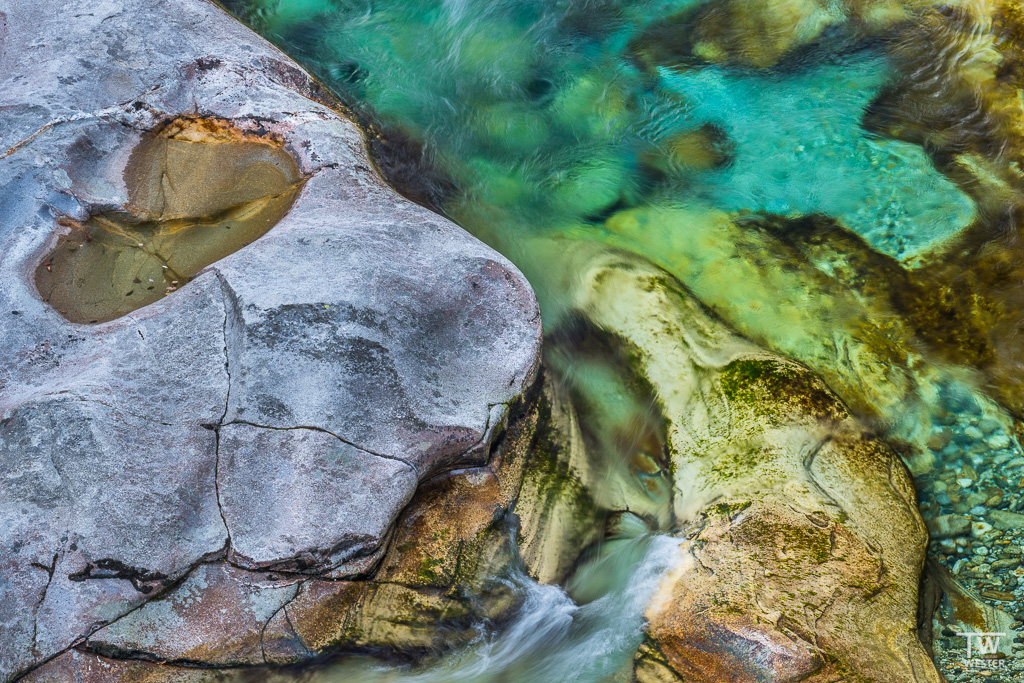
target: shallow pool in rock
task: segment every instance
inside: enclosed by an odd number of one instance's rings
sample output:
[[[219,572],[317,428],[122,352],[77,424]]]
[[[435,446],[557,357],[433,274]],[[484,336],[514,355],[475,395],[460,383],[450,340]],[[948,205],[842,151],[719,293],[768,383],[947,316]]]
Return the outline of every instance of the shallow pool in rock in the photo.
[[[635,361],[656,346],[610,348],[598,316],[633,315],[641,324],[651,312],[625,296],[586,310],[578,286],[597,259],[641,259],[662,270],[727,328],[754,345],[802,364],[823,381],[862,425],[900,455],[914,479],[920,511],[932,534],[922,603],[938,617],[924,620],[920,634],[945,676],[969,680],[962,629],[1007,631],[996,667],[1024,670],[1024,647],[1011,635],[1024,625],[1024,453],[1021,449],[1024,351],[1024,242],[1021,230],[1024,148],[1024,14],[1012,0],[937,2],[902,0],[646,0],[453,0],[440,3],[417,0],[226,0],[227,8],[293,56],[331,87],[374,133],[378,166],[400,190],[451,218],[513,260],[529,278],[540,299],[547,338],[546,365],[574,404],[591,458],[610,490],[626,491],[648,531],[684,533],[678,498],[686,472],[673,471],[665,434],[704,424],[673,424],[663,410],[685,383],[681,369],[664,360],[654,376],[636,381]],[[679,348],[698,348],[709,367],[728,354],[690,329],[667,333]],[[979,609],[956,612],[950,605],[965,600]],[[601,489],[592,493],[598,501],[620,498]],[[709,401],[704,416],[724,409]],[[513,671],[506,680],[531,680]]]
[[[154,302],[182,288],[203,268],[258,239],[286,214],[303,183],[295,159],[280,143],[238,130],[228,122],[209,119],[179,119],[144,137],[132,152],[124,173],[129,202],[118,210],[94,214],[82,223],[65,218],[58,221],[67,232],[58,236],[56,247],[47,253],[35,271],[36,285],[45,300],[71,322],[87,324],[110,321]]]

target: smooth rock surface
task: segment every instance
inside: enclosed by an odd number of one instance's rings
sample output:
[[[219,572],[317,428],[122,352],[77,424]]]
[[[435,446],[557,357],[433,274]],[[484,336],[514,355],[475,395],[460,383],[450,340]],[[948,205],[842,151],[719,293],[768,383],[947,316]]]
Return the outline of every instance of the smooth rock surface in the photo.
[[[422,478],[449,469],[484,463],[508,409],[536,374],[540,331],[538,310],[528,283],[506,260],[446,220],[399,197],[372,172],[359,131],[324,102],[315,83],[275,49],[206,1],[19,2],[0,0],[0,529],[0,680],[8,680],[116,620],[187,576],[178,590],[197,590],[196,568],[225,557],[251,567],[279,566],[337,577],[367,572],[382,555],[390,526]],[[229,122],[238,135],[259,136],[293,155],[305,184],[291,209],[263,238],[206,268],[177,292],[116,320],[96,325],[73,324],[41,299],[32,275],[62,233],[100,213],[138,208],[126,175],[133,150],[178,116]],[[171,657],[193,658],[202,644],[181,642]],[[135,647],[128,635],[107,630],[111,647]],[[368,508],[354,498],[340,507],[338,501],[359,488]],[[329,495],[311,495],[343,480]],[[255,503],[254,486],[267,496]],[[209,144],[200,137],[183,144]]]
[[[224,519],[231,536],[231,561],[242,567],[318,574],[334,570],[346,560],[357,562],[375,552],[394,521],[396,499],[403,508],[417,487],[416,471],[404,462],[371,455],[324,432],[307,429],[269,429],[232,423],[220,429],[220,478]],[[342,576],[360,572],[341,569]]]
[[[392,541],[371,580],[333,581],[320,576],[247,571],[218,562],[201,566],[163,600],[153,601],[90,636],[81,647],[42,666],[34,676],[60,676],[72,666],[83,681],[106,681],[102,673],[111,658],[163,661],[168,665],[150,668],[148,681],[178,680],[182,666],[249,667],[267,664],[291,664],[338,649],[370,648],[404,654],[418,648],[443,647],[455,641],[467,642],[480,633],[472,624],[500,615],[512,605],[516,596],[500,581],[492,578],[515,559],[504,517],[520,490],[524,467],[536,444],[536,411],[527,406],[510,426],[488,465],[446,473],[424,483],[395,523]],[[268,674],[257,670],[241,680],[256,680]],[[122,674],[130,681],[131,671]]]
[[[969,519],[960,515],[943,515],[929,521],[928,528],[932,539],[938,539],[952,538],[971,535],[971,527]]]

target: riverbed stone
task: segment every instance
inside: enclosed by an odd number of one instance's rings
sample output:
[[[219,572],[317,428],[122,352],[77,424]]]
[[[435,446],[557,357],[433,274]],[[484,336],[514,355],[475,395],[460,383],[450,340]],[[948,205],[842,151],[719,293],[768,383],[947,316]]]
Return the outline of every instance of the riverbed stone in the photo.
[[[646,55],[656,55],[663,61],[682,66],[695,58],[712,63],[726,63],[758,68],[769,68],[777,65],[801,47],[829,38],[858,39],[891,27],[911,17],[911,9],[926,4],[901,0],[840,0],[832,3],[818,0],[727,0],[685,6],[684,10],[653,26],[640,42]]]
[[[1004,531],[1015,530],[1024,528],[1024,515],[1004,510],[991,510],[986,513],[988,519],[994,528]]]
[[[171,615],[175,590],[198,591],[208,564],[227,561],[256,570],[282,566],[331,578],[364,576],[382,559],[392,524],[421,480],[451,469],[485,465],[510,409],[537,375],[540,317],[530,286],[508,261],[445,219],[396,195],[372,170],[360,132],[307,75],[269,44],[203,0],[44,1],[0,4],[0,398],[0,659],[0,680],[8,680],[104,628],[111,649],[148,648],[111,625],[154,598],[166,596]],[[304,184],[294,203],[265,236],[200,270],[189,283],[168,283],[166,297],[105,323],[73,323],[37,291],[34,275],[48,254],[94,216],[153,209],[132,178],[132,155],[142,144],[174,128],[181,145],[209,145],[226,135],[264,144],[292,157]],[[198,630],[160,649],[166,659],[198,657],[205,631]],[[244,648],[213,648],[212,660],[250,661],[252,640]],[[199,220],[208,207],[198,195],[174,220]],[[254,578],[244,589],[214,591],[228,608],[259,583]],[[229,626],[261,620],[238,604]],[[239,200],[252,201],[241,182]]]
[[[967,536],[971,534],[971,523],[969,518],[959,515],[942,515],[929,521],[928,528],[933,539],[941,539]]]

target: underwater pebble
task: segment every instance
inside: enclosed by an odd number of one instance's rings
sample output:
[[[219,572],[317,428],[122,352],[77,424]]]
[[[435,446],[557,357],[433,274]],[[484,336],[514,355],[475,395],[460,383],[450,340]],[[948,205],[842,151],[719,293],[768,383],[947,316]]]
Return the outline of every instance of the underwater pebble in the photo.
[[[972,508],[972,512],[971,513],[975,515],[984,514],[985,510],[983,505],[987,499],[987,495],[983,493],[974,492],[967,495],[965,500],[966,504]],[[980,512],[976,511],[979,507],[981,508]]]
[[[933,519],[928,522],[928,527],[933,539],[938,539],[949,538],[968,535],[971,531],[971,524],[968,518],[958,515],[943,515]]]
[[[977,425],[983,432],[988,433],[994,432],[1000,429],[1002,425],[998,420],[990,417],[987,417],[980,420]]]
[[[981,593],[981,597],[988,599],[1007,602],[1014,601],[1017,599],[1013,592],[994,590],[986,590]]]
[[[952,439],[952,434],[948,429],[944,429],[931,435],[927,443],[928,448],[934,451],[941,451],[947,447]]]
[[[986,442],[990,447],[998,449],[1007,448],[1011,443],[1010,437],[1004,433],[998,433],[991,436],[986,439]]]
[[[988,512],[987,516],[993,527],[1004,531],[1024,528],[1024,515],[1014,513],[1003,510],[993,510]]]

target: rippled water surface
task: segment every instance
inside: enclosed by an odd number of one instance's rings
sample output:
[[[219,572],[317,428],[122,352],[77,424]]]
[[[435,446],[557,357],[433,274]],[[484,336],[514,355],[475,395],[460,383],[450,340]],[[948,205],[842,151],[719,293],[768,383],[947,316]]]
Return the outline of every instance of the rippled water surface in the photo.
[[[549,367],[588,399],[607,423],[644,423],[620,414],[642,412],[645,399],[626,396],[607,367],[582,360],[559,342],[570,312],[563,282],[581,242],[634,252],[665,269],[734,329],[756,343],[808,365],[867,423],[899,451],[915,476],[925,520],[967,520],[975,532],[932,541],[929,555],[993,605],[1024,618],[1024,586],[1017,573],[1021,534],[1005,514],[1024,512],[1024,462],[1015,415],[1024,414],[1022,318],[1024,262],[1019,234],[1020,152],[1021,21],[1013,3],[724,0],[230,0],[227,8],[309,68],[386,142],[377,145],[380,166],[401,191],[453,219],[517,263],[537,290],[544,316]],[[598,601],[579,607],[557,588],[511,578],[526,602],[504,635],[482,640],[425,675],[354,665],[358,680],[614,680],[635,635],[662,543],[656,540],[641,560],[631,545],[620,560],[629,579]],[[579,670],[581,648],[608,654]]]

